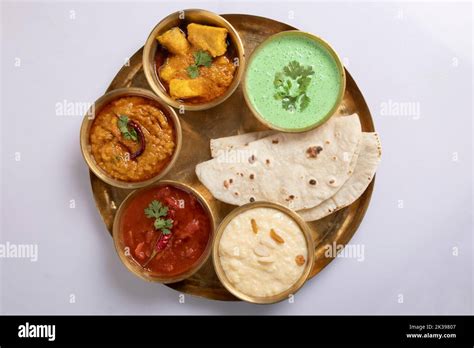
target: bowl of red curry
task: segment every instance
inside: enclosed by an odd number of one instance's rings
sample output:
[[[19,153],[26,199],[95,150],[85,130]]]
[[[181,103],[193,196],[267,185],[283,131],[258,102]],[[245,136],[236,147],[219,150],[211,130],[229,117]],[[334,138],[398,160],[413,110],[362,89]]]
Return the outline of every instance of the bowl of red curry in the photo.
[[[179,119],[174,110],[161,99],[148,90],[137,88],[120,88],[107,93],[97,100],[85,116],[81,127],[80,138],[82,154],[91,171],[102,180],[111,185],[122,188],[135,189],[146,186],[155,182],[161,178],[171,169],[177,158],[181,147],[182,137],[182,132]]]
[[[199,270],[209,257],[212,248],[215,226],[212,210],[201,194],[189,186],[175,181],[163,180],[151,186],[132,192],[121,204],[114,219],[113,230],[113,237],[116,250],[122,262],[128,270],[137,276],[145,280],[163,283],[174,283],[187,278]]]

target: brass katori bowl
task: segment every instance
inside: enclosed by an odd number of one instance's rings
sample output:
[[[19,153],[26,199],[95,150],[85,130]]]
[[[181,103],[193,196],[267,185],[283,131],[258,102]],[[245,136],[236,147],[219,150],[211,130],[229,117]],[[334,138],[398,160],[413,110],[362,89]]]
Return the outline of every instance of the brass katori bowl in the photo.
[[[83,157],[92,172],[103,181],[110,185],[121,188],[128,189],[136,189],[146,186],[155,182],[167,174],[176,161],[180,152],[182,143],[182,131],[179,119],[174,109],[169,106],[153,93],[147,90],[139,88],[120,88],[107,93],[98,99],[85,116],[83,120],[80,132],[80,144]],[[157,103],[165,114],[172,122],[175,129],[176,137],[176,146],[170,161],[165,168],[152,178],[143,181],[133,182],[129,182],[116,179],[112,177],[99,166],[91,152],[90,137],[90,130],[96,115],[108,104],[114,100],[123,97],[128,97],[130,96],[136,96],[150,99]]]
[[[282,128],[271,123],[262,116],[252,103],[247,88],[247,82],[248,68],[244,75],[242,88],[245,101],[248,107],[257,120],[268,128],[283,132],[294,133],[305,132],[316,128],[323,124],[327,121],[335,114],[343,100],[346,87],[346,76],[344,67],[342,62],[338,55],[328,42],[317,36],[316,35],[298,30],[287,30],[270,36],[263,42],[255,48],[250,57],[247,66],[250,67],[252,61],[256,55],[270,43],[277,39],[284,37],[295,37],[302,36],[307,38],[324,48],[334,61],[337,67],[340,80],[340,85],[335,103],[328,113],[317,122],[303,128]]]
[[[309,276],[314,262],[314,243],[309,226],[305,222],[298,214],[286,207],[276,203],[265,201],[258,201],[243,205],[235,209],[224,218],[217,229],[214,241],[212,256],[215,270],[219,279],[226,289],[239,299],[252,303],[261,304],[269,304],[278,302],[286,299],[295,294],[303,285]],[[256,208],[271,208],[282,212],[292,218],[299,227],[304,235],[307,247],[307,258],[302,275],[290,288],[281,293],[272,296],[264,297],[253,296],[244,293],[237,289],[229,280],[224,271],[220,262],[219,248],[220,240],[224,231],[228,225],[235,217],[244,212]]]
[[[215,230],[215,218],[213,212],[205,198],[199,192],[189,185],[172,180],[161,180],[153,185],[131,192],[120,205],[115,216],[113,224],[113,232],[112,234],[116,251],[122,263],[131,273],[144,280],[152,282],[164,283],[165,284],[178,282],[190,277],[198,271],[203,266],[210,256],[212,249]],[[193,195],[200,203],[209,217],[210,221],[210,229],[208,242],[206,247],[198,260],[194,263],[192,267],[185,272],[172,276],[159,276],[155,275],[144,268],[129,255],[127,255],[121,229],[120,230],[121,221],[124,212],[134,198],[138,196],[143,192],[161,186],[173,186]]]
[[[238,33],[232,25],[224,18],[212,12],[199,9],[187,9],[170,14],[157,24],[150,34],[144,46],[143,55],[143,67],[147,81],[153,91],[168,104],[176,108],[192,111],[203,110],[214,107],[223,102],[235,91],[239,84],[245,68],[245,56],[243,44]],[[173,27],[180,26],[188,23],[194,23],[219,27],[226,28],[228,32],[228,36],[230,43],[236,50],[236,58],[238,58],[238,65],[234,75],[233,81],[224,94],[208,102],[200,104],[190,104],[173,99],[160,81],[155,65],[155,56],[159,43],[155,38]]]

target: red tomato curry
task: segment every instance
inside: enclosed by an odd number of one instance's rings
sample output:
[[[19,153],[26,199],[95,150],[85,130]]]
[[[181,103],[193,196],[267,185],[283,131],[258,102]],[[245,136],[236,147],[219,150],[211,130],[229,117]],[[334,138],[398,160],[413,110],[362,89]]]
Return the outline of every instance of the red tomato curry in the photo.
[[[205,250],[209,242],[211,230],[211,221],[208,213],[197,198],[192,194],[174,186],[168,185],[162,185],[153,187],[135,196],[123,213],[120,226],[125,246],[129,248],[131,257],[143,267],[158,276],[174,276],[182,274],[193,267]],[[145,211],[154,205],[154,208],[161,207],[152,211]],[[160,217],[150,216],[150,213]]]

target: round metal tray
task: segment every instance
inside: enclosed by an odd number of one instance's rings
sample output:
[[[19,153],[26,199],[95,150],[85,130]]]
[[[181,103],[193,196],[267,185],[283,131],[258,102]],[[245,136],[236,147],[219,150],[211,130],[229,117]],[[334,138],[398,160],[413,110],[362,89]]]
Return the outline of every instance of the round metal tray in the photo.
[[[207,199],[215,213],[217,225],[234,207],[214,199],[207,189],[200,183],[195,174],[195,165],[210,159],[209,141],[211,139],[265,129],[258,122],[246,106],[240,85],[232,96],[223,103],[209,110],[188,112],[179,115],[183,131],[183,142],[181,152],[175,165],[164,178],[178,181],[191,185]],[[315,261],[309,278],[313,277],[332,261],[333,257],[325,257],[326,245],[346,245],[356,231],[364,216],[370,201],[375,179],[375,177],[362,196],[352,204],[320,220],[309,223],[315,243]],[[269,36],[282,31],[296,29],[286,24],[262,17],[236,14],[223,15],[238,31],[244,44],[246,54],[248,58],[255,47]],[[212,260],[209,261],[193,276],[183,281],[166,285],[181,292],[217,300],[238,300],[229,293],[219,281],[212,265]],[[98,209],[109,232],[111,233],[113,220],[118,207],[130,190],[115,188],[103,182],[91,172],[90,177],[93,193]],[[346,89],[343,100],[338,110],[338,114],[350,114],[357,112],[360,118],[363,131],[370,132],[375,131],[372,118],[363,96],[349,73],[346,69]],[[128,65],[123,67],[114,78],[107,91],[124,87],[138,87],[150,89],[145,77],[142,66],[142,48],[132,56]]]

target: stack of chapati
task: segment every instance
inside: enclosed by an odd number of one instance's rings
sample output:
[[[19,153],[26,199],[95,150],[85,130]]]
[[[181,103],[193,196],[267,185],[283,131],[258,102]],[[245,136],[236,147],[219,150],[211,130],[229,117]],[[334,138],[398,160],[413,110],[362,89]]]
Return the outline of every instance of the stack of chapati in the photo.
[[[264,200],[282,204],[296,211],[307,221],[317,220],[353,203],[366,189],[373,177],[381,156],[381,147],[377,133],[362,133],[358,114],[348,116],[335,116],[323,125],[311,131],[303,133],[285,133],[269,131],[250,133],[211,140],[211,152],[213,159],[196,165],[196,172],[199,179],[210,191],[216,199],[235,205],[242,205],[250,202]]]

